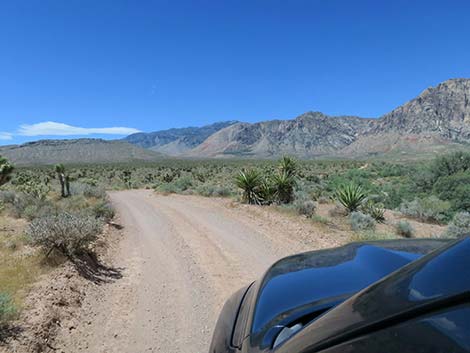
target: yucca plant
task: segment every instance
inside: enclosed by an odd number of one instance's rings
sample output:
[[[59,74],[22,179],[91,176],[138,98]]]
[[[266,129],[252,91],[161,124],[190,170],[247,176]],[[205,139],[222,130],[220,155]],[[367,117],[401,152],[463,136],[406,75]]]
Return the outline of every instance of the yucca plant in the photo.
[[[378,222],[381,223],[385,221],[385,209],[384,209],[382,204],[378,203],[375,203],[371,200],[367,200],[362,206],[361,208],[364,213],[368,214]]]
[[[294,189],[296,182],[294,176],[284,171],[274,175],[272,178],[272,184],[275,191],[275,195],[278,202],[282,204],[289,203],[293,200],[294,196]]]
[[[362,187],[358,185],[351,183],[352,184],[347,184],[339,187],[336,191],[336,198],[349,212],[353,212],[357,211],[364,201],[366,197],[366,195],[363,191]]]
[[[261,199],[261,203],[264,205],[268,205],[272,204],[275,200],[276,196],[276,191],[274,186],[272,183],[268,178],[264,178],[261,182],[259,188],[259,195]]]
[[[0,157],[0,187],[9,181],[14,168],[12,164],[5,158],[1,156]]]
[[[249,170],[241,170],[235,180],[236,186],[244,191],[242,197],[243,201],[249,204],[261,204],[262,202],[261,187],[262,183],[261,174],[256,170],[253,169]]]
[[[296,160],[288,156],[283,156],[279,163],[279,169],[281,173],[285,173],[288,176],[295,176],[297,172],[297,164]]]

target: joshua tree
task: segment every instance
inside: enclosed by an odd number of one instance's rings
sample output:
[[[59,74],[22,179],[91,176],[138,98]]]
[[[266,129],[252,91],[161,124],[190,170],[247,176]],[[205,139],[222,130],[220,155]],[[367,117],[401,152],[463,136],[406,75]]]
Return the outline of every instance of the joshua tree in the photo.
[[[10,164],[8,160],[0,155],[0,186],[4,185],[6,183],[10,180],[11,176],[11,174],[14,168],[12,164]]]
[[[68,176],[65,175],[65,168],[63,164],[59,164],[55,165],[55,172],[57,173],[61,187],[61,196],[64,198],[70,196],[70,191],[69,180]]]

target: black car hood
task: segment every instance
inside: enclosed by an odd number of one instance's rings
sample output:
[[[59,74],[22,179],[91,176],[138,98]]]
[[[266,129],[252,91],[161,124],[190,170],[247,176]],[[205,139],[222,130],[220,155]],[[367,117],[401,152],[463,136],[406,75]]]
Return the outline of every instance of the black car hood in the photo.
[[[285,352],[316,352],[368,333],[376,331],[430,311],[439,309],[446,306],[457,305],[461,302],[466,303],[470,298],[470,238],[466,238],[450,244],[424,257],[393,273],[363,290],[314,321],[283,347],[280,351]]]
[[[387,241],[364,243],[354,243],[339,248],[305,253],[285,258],[274,264],[265,275],[259,284],[257,300],[252,319],[251,330],[252,339],[259,342],[252,342],[262,349],[272,343],[272,337],[277,331],[272,328],[290,324],[294,321],[306,315],[314,316],[339,304],[366,287],[391,273],[437,248],[442,246],[445,242],[438,240],[407,240],[405,241]]]

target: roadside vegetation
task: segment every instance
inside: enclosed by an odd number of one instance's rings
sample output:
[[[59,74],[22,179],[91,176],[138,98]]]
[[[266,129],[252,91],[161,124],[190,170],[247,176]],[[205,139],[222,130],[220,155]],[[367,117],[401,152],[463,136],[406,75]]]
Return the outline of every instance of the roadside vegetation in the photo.
[[[62,165],[40,170],[32,169],[17,170],[5,159],[0,157],[0,326],[13,319],[17,318],[28,290],[39,277],[64,261],[74,261],[75,258],[92,251],[93,243],[102,232],[104,224],[113,218],[114,211],[109,203],[104,189],[76,178],[71,182],[67,168]]]
[[[54,258],[62,258],[65,262],[90,251],[105,224],[113,219],[114,211],[107,199],[106,190],[116,190],[146,188],[164,194],[174,193],[210,197],[229,197],[256,207],[268,207],[306,220],[319,227],[350,232],[352,241],[430,236],[441,237],[460,237],[470,233],[470,153],[458,152],[420,163],[402,164],[383,161],[352,161],[332,160],[300,161],[286,156],[277,161],[241,160],[164,160],[157,163],[106,165],[59,165],[16,169],[5,159],[0,157],[0,321],[9,320],[17,315],[26,291],[41,273],[48,271]],[[434,233],[428,229],[440,229]]]

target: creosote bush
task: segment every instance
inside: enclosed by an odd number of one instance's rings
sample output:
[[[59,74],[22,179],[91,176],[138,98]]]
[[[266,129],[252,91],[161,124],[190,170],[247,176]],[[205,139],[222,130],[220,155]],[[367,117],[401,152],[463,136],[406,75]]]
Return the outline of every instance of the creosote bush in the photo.
[[[362,213],[363,212],[352,212],[350,215],[350,222],[352,230],[356,231],[365,230],[371,230],[375,229],[376,223],[375,221],[370,215]]]
[[[395,224],[395,228],[398,235],[408,238],[409,238],[413,237],[414,233],[414,230],[410,223],[404,220],[401,220]]]
[[[406,201],[401,204],[399,210],[401,212],[405,215],[424,221],[434,221],[440,223],[444,223],[448,220],[451,208],[451,204],[447,201],[441,200],[435,196],[430,196],[425,198],[420,199],[416,199],[412,201]]]
[[[317,205],[314,201],[310,200],[300,199],[301,200],[296,200],[293,202],[293,206],[299,215],[303,215],[309,218],[311,218],[314,216]]]
[[[103,220],[105,222],[109,222],[113,219],[115,215],[115,211],[111,204],[105,201],[103,201],[98,203],[92,207],[91,211],[95,218]]]
[[[82,252],[86,251],[91,242],[93,242],[102,231],[102,222],[94,217],[67,213],[62,213],[38,218],[32,221],[27,229],[26,234],[33,245],[42,247],[48,254],[54,249],[59,251],[67,257],[72,257]]]
[[[449,225],[444,235],[448,237],[457,238],[470,235],[470,212],[460,212],[455,215],[453,219]]]

